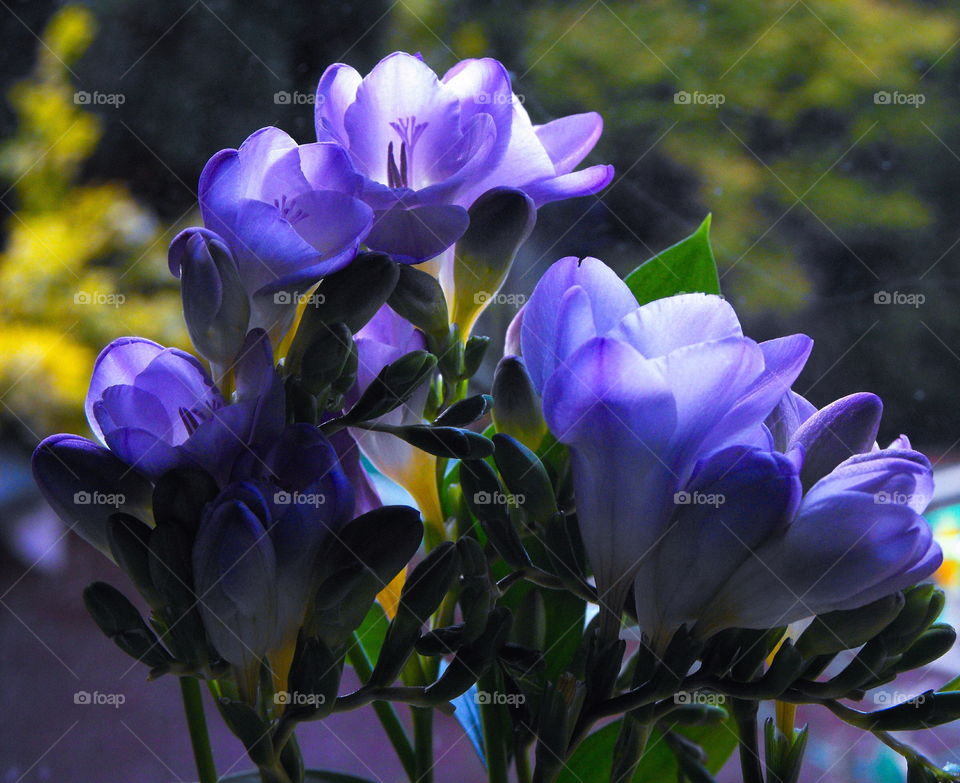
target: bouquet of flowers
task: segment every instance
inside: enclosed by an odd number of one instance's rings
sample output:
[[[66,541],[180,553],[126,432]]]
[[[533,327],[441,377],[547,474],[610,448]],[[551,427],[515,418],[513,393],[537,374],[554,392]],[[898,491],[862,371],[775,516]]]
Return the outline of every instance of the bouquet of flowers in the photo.
[[[180,280],[184,318],[198,357],[133,336],[104,347],[93,368],[85,412],[97,442],[66,433],[46,438],[34,453],[35,480],[65,523],[127,573],[141,595],[136,603],[106,582],[89,585],[84,600],[99,629],[156,677],[179,679],[201,783],[216,782],[200,686],[208,688],[226,725],[244,744],[256,770],[230,779],[284,783],[354,780],[330,771],[305,770],[296,735],[298,724],[371,704],[411,781],[433,780],[432,722],[435,712],[454,713],[478,750],[490,781],[709,781],[738,746],[744,782],[797,781],[809,732],[794,725],[797,704],[819,705],[903,755],[910,782],[958,779],[895,736],[960,718],[960,681],[872,713],[847,703],[947,653],[955,631],[938,620],[945,596],[925,581],[943,558],[922,515],[932,493],[932,465],[903,435],[880,447],[881,399],[856,393],[818,409],[791,389],[813,348],[802,333],[759,343],[744,335],[734,309],[721,295],[708,224],[622,278],[597,258],[562,257],[547,270],[511,324],[488,394],[470,386],[486,354],[501,349],[473,331],[477,318],[498,293],[542,205],[603,190],[615,175],[610,165],[579,166],[602,134],[601,116],[591,112],[533,125],[501,64],[492,59],[463,60],[440,78],[418,56],[395,52],[364,77],[348,65],[331,65],[320,80],[315,103],[317,142],[302,145],[272,126],[213,156],[199,175],[201,226],[182,231],[169,246],[170,271]],[[374,478],[403,486],[418,507],[382,504]],[[758,726],[762,702],[776,702],[775,717]],[[340,683],[347,664],[360,682],[352,691]],[[412,730],[397,714],[409,706]]]

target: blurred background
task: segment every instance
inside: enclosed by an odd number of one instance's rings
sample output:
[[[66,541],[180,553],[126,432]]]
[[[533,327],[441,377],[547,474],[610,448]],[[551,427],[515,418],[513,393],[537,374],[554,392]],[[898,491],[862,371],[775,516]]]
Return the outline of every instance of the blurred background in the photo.
[[[314,87],[326,64],[344,60],[364,72],[391,50],[420,51],[438,73],[465,57],[492,56],[504,61],[534,123],[585,110],[599,110],[607,126],[590,162],[613,162],[618,176],[604,194],[546,207],[504,290],[514,296],[486,311],[478,331],[498,337],[545,266],[563,255],[596,255],[623,273],[690,233],[712,212],[714,244],[725,294],[737,307],[747,332],[759,340],[801,330],[816,339],[814,354],[797,388],[819,406],[858,389],[874,391],[886,400],[883,441],[905,432],[937,462],[939,495],[932,518],[949,557],[938,579],[957,588],[960,413],[957,389],[960,378],[960,10],[949,2],[853,0],[650,0],[524,0],[369,0],[365,2],[178,0],[164,2],[0,0],[0,661],[0,697],[7,713],[0,743],[0,781],[164,781],[193,779],[173,683],[145,684],[140,669],[124,674],[122,708],[73,704],[77,690],[115,692],[128,660],[101,638],[83,612],[79,590],[94,578],[123,581],[107,562],[62,529],[31,488],[28,457],[37,440],[55,430],[86,432],[81,406],[93,360],[107,340],[128,333],[186,347],[176,286],[166,268],[166,246],[178,229],[198,222],[195,184],[205,160],[266,124],[279,125],[303,143],[312,140]],[[305,738],[307,761],[386,781],[401,779],[371,714],[364,711],[311,727]],[[897,780],[902,776],[890,753],[817,717],[808,780]],[[439,780],[482,781],[479,763],[453,720],[441,724]],[[958,732],[948,728],[922,741],[934,759],[957,762]],[[242,762],[239,744],[217,731],[220,767]]]

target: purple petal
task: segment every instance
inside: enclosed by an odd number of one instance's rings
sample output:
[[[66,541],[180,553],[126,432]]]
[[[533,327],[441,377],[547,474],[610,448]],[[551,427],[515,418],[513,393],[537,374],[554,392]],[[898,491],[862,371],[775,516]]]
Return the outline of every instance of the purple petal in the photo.
[[[870,451],[876,439],[882,412],[882,402],[875,394],[859,393],[845,397],[830,404],[812,416],[798,428],[789,447],[802,449],[804,453],[804,464],[801,476],[805,487],[809,487],[820,478],[826,475],[844,460],[853,455]]]
[[[732,337],[742,337],[742,331],[735,311],[722,297],[695,293],[675,296],[656,300],[631,311],[610,331],[610,335],[627,341],[643,355],[648,358],[663,356],[680,347]]]
[[[295,223],[295,228],[300,236],[320,253],[319,261],[311,265],[297,269],[276,265],[275,269],[281,276],[279,281],[265,286],[260,292],[270,292],[281,286],[311,285],[324,276],[346,266],[355,256],[358,248],[372,227],[374,218],[373,211],[363,202],[346,194],[333,191],[311,191],[296,198],[292,204],[305,215]]]
[[[154,481],[168,471],[178,467],[197,465],[189,459],[175,446],[163,439],[162,435],[139,428],[126,427],[116,429],[106,434],[105,439],[110,450],[126,463]]]
[[[442,82],[453,91],[460,101],[461,122],[465,127],[476,114],[488,114],[492,119],[494,127],[495,147],[485,161],[486,165],[495,166],[505,153],[509,141],[514,99],[509,75],[501,63],[491,58],[461,60],[443,76]]]
[[[44,439],[33,452],[32,465],[34,478],[44,497],[62,521],[89,543],[109,557],[110,549],[107,534],[107,522],[110,515],[117,512],[124,512],[145,520],[150,518],[152,486],[143,476],[106,449],[82,437],[66,434],[57,434]]]
[[[749,419],[736,411],[736,405],[763,373],[763,355],[758,345],[748,338],[734,338],[684,347],[651,361],[659,369],[673,393],[677,419],[675,444],[679,458],[675,464],[678,474],[684,478],[699,454],[709,449],[708,443],[728,444],[737,433],[755,426],[759,421]]]
[[[759,345],[764,357],[764,370],[739,399],[728,415],[728,421],[736,419],[745,423],[746,427],[738,429],[735,433],[719,433],[708,441],[704,449],[713,450],[733,441],[718,438],[740,438],[739,442],[763,443],[768,436],[762,424],[787,393],[801,371],[812,348],[812,340],[804,335],[794,335],[765,342]],[[745,430],[752,430],[753,437],[744,434]]]
[[[101,399],[103,392],[107,387],[122,384],[132,384],[134,379],[164,348],[155,342],[140,337],[124,337],[113,341],[102,350],[94,364],[91,381],[85,403],[85,410],[88,423],[95,435],[102,440],[103,434],[94,414],[93,405]]]
[[[279,205],[285,195],[288,199],[310,188],[300,168],[300,158],[297,144],[287,133],[275,127],[265,127],[250,135],[239,148],[238,153],[240,168],[239,176],[240,198],[252,199]]]
[[[578,517],[583,540],[598,580],[598,587],[615,605],[623,599],[642,556],[662,532],[679,479],[663,456],[667,452],[677,422],[673,396],[658,368],[627,344],[608,338],[594,338],[577,350],[550,378],[542,395],[545,418],[554,435],[571,448]]]
[[[402,52],[396,52],[383,59],[363,80],[356,92],[356,101],[345,110],[344,123],[351,152],[369,178],[383,183],[387,182],[388,144],[394,142],[395,154],[399,154],[400,137],[390,124],[412,117],[418,126],[427,123],[415,145],[411,170],[415,173],[418,160],[434,161],[449,148],[451,134],[459,132],[459,102],[454,92],[440,83],[435,73],[420,59]]]
[[[205,628],[217,651],[229,662],[246,668],[268,650],[276,635],[275,621],[277,564],[271,541],[258,517],[243,503],[230,499],[214,504],[202,523],[193,549],[193,566],[195,587]]]
[[[608,267],[597,259],[588,257],[582,260],[575,257],[566,257],[554,263],[541,278],[526,306],[521,332],[522,353],[537,390],[541,393],[558,360],[555,352],[558,331],[567,327],[559,325],[557,306],[568,289],[578,285],[584,289],[590,302],[595,331],[593,336],[607,334],[626,314],[638,308],[636,299],[620,278]]]
[[[349,105],[353,103],[362,79],[361,75],[349,65],[338,63],[330,66],[325,70],[319,82],[316,95],[315,110],[316,133],[319,142],[330,140],[346,146],[349,142],[344,124],[344,116]]]
[[[401,203],[385,211],[377,214],[373,226],[366,239],[367,247],[390,254],[398,261],[404,263],[418,263],[434,257],[452,245],[464,234],[470,222],[466,210],[459,206],[439,204],[407,208]]]
[[[735,617],[714,617],[707,607],[726,581],[763,541],[783,530],[800,500],[801,491],[796,469],[784,456],[738,446],[715,453],[704,462],[684,491],[676,496],[676,512],[667,533],[637,574],[634,589],[641,628],[653,638],[667,640],[682,625],[700,622],[705,635],[739,624]],[[689,563],[697,563],[698,567],[691,571]]]
[[[352,518],[382,506],[382,502],[367,472],[363,467],[360,457],[360,449],[348,430],[341,430],[333,435],[330,440],[337,452],[341,466],[353,489],[355,502],[352,512]]]
[[[544,204],[563,199],[595,194],[608,186],[612,180],[615,173],[612,166],[600,164],[578,171],[525,184],[521,187],[535,203],[538,208]]]
[[[929,460],[918,452],[887,449],[853,456],[844,461],[809,490],[807,497],[810,503],[823,495],[846,491],[857,491],[872,495],[876,503],[905,505],[922,514],[932,498],[934,486],[933,471]]]
[[[345,148],[330,142],[308,144],[299,146],[299,166],[307,182],[313,189],[324,190],[334,190],[353,195],[358,194],[362,186],[362,177],[355,172]]]
[[[225,227],[232,225],[235,218],[237,206],[242,194],[239,157],[236,149],[226,149],[218,152],[208,161],[200,175],[198,190],[198,199],[202,218],[206,227],[217,233],[223,233]]]
[[[603,130],[603,121],[601,116],[593,111],[559,118],[543,125],[536,127],[535,131],[538,138],[543,145],[555,167],[557,175],[571,172],[595,146]]]

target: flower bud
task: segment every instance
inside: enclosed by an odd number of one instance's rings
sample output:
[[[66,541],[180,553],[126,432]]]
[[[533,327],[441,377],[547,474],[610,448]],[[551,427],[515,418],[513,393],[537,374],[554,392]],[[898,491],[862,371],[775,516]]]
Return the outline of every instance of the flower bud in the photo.
[[[229,498],[212,506],[202,524],[194,546],[193,561],[195,588],[207,633],[220,655],[234,665],[247,670],[270,649],[276,634],[276,610],[277,566],[273,544],[261,518],[256,512],[264,513],[262,508],[253,509],[240,499]]]
[[[174,275],[180,278],[184,318],[192,341],[197,351],[215,366],[228,367],[237,355],[247,334],[250,318],[250,303],[234,258],[224,241],[215,233],[205,229],[191,228],[183,231],[174,238],[169,250],[169,265]]]
[[[519,356],[507,355],[500,360],[495,371],[492,390],[494,399],[493,418],[498,432],[512,436],[529,448],[535,450],[539,447],[547,431],[541,410],[541,404],[529,374],[523,361]]]
[[[477,318],[500,289],[509,272],[517,252],[532,230],[536,220],[536,209],[532,200],[521,191],[502,187],[489,190],[478,198],[469,210],[470,226],[456,245],[454,271],[454,300],[452,304],[452,322],[459,325],[463,335],[469,334]]]
[[[32,465],[34,478],[46,500],[64,523],[73,529],[90,544],[109,557],[111,553],[107,524],[111,514],[124,512],[141,519],[151,519],[150,504],[152,488],[149,482],[137,471],[130,467],[106,449],[82,437],[65,434],[49,436],[40,443],[33,454]]]
[[[828,474],[842,462],[851,456],[869,451],[875,442],[882,413],[882,403],[877,396],[867,393],[858,393],[837,400],[814,414],[797,429],[791,442],[791,447],[800,447],[805,455],[800,479],[805,490]]]

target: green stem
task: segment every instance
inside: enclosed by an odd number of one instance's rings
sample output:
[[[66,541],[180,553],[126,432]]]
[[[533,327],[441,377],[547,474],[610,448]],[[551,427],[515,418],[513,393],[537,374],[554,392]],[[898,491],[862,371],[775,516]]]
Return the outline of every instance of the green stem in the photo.
[[[620,732],[614,747],[613,760],[610,779],[611,783],[630,783],[633,779],[639,766],[646,748],[652,729],[652,722],[640,722],[628,713],[623,719]]]
[[[528,748],[517,745],[514,751],[514,759],[518,783],[531,783],[532,780]]]
[[[739,752],[742,776],[744,783],[763,783],[763,777],[757,733],[757,703],[733,698],[733,711],[738,729],[739,739]]]
[[[408,777],[412,781],[416,781],[416,762],[414,750],[403,726],[392,704],[382,701],[374,701],[373,708]],[[372,666],[355,635],[355,642],[348,651],[348,659],[361,681],[366,682],[372,674]]]
[[[494,699],[487,699],[479,708],[481,718],[487,774],[489,783],[508,783],[508,760],[505,739],[500,718],[502,706],[496,703]],[[489,697],[499,692],[498,682],[494,674],[488,673],[482,677],[478,685],[478,692],[485,692]]]
[[[414,736],[415,762],[415,783],[432,783],[433,779],[433,712],[431,708],[411,707]]]
[[[217,783],[217,774],[213,757],[205,718],[201,692],[198,680],[193,677],[180,677],[181,691],[193,752],[199,778],[199,783]]]

